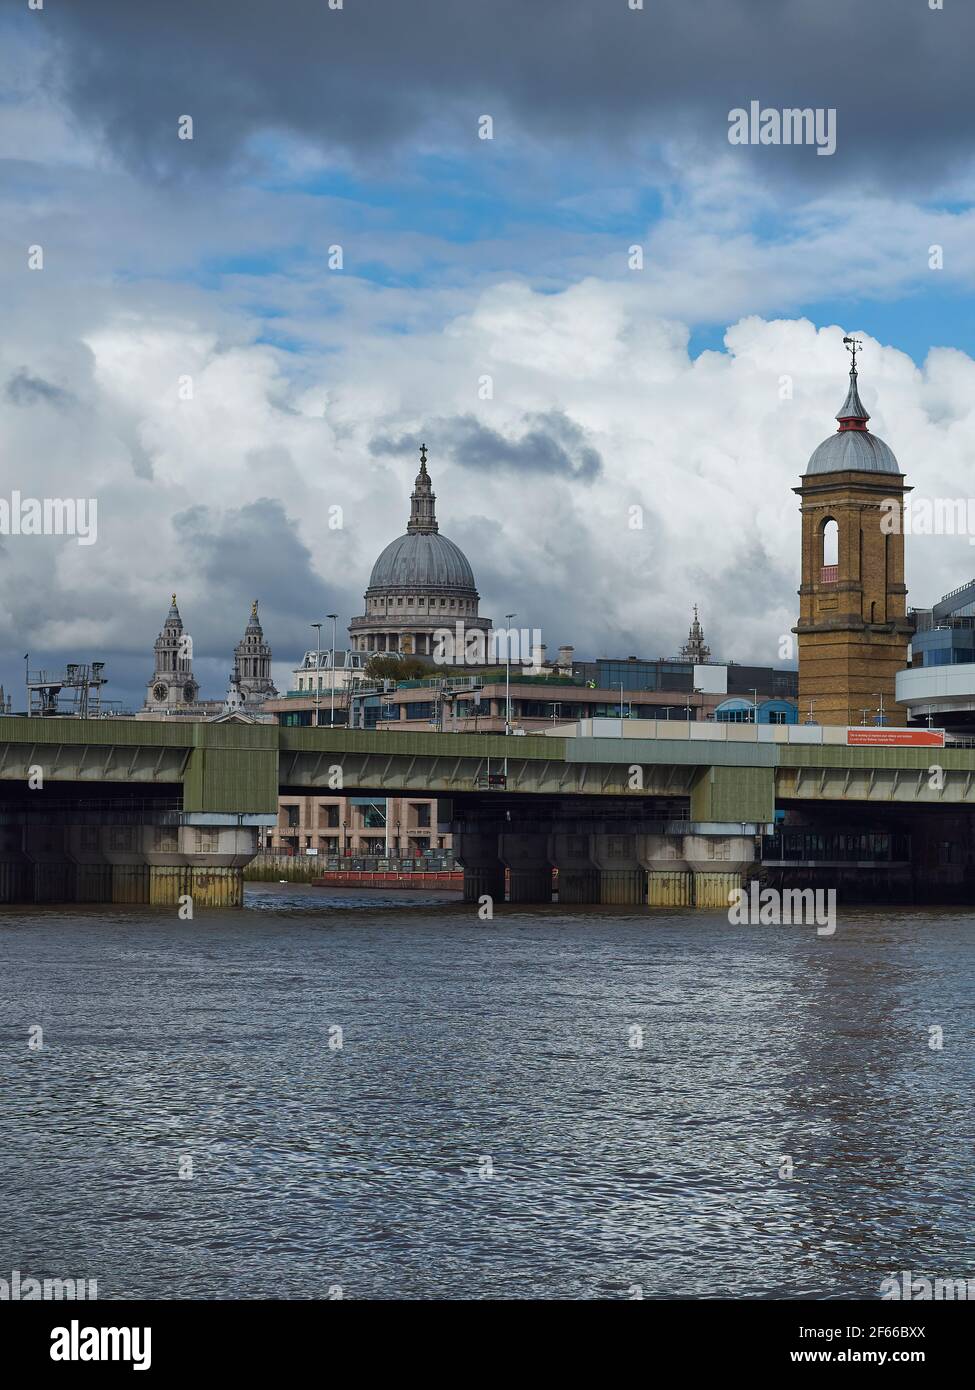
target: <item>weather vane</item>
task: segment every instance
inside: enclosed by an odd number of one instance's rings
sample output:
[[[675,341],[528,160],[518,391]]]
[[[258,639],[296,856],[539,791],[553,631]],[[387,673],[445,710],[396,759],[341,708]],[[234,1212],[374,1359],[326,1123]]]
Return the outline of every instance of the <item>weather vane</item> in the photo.
[[[861,340],[849,336],[843,338],[843,342],[852,356],[852,370],[856,372],[856,358],[857,352],[863,345]]]

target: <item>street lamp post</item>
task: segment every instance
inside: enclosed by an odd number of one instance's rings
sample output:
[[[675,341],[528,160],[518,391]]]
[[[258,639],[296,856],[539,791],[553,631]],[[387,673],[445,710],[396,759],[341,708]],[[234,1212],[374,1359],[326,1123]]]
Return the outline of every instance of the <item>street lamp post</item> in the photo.
[[[880,725],[882,728],[885,724],[884,697],[884,691],[879,692],[874,692],[874,695],[879,698],[880,702],[879,710],[880,720]]]
[[[757,695],[758,693],[757,688],[750,688],[753,695],[754,724],[758,726],[758,704]]]
[[[510,677],[510,659],[511,651],[510,620],[518,615],[514,613],[509,613],[505,615],[506,625],[506,689],[505,712],[505,735],[510,735],[511,731]],[[505,788],[507,785],[508,765],[507,752],[504,759],[504,768]]]
[[[316,629],[317,637],[317,649],[315,676],[314,705],[314,712],[313,725],[318,728],[319,723],[320,682],[321,644],[321,622],[309,624]]]
[[[335,658],[336,625],[337,615],[333,613],[325,615],[332,621],[332,635],[330,665],[330,727],[334,727]]]
[[[511,644],[510,625],[506,629],[506,690],[505,713],[505,734],[510,736],[511,730],[510,678],[510,650]],[[510,624],[510,620],[518,615],[515,613],[509,613],[505,615],[506,624]]]

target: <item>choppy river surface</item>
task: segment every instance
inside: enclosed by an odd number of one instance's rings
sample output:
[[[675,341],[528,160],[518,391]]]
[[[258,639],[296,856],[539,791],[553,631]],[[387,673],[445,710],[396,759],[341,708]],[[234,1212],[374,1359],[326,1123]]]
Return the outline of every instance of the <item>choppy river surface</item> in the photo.
[[[100,1296],[165,1298],[324,1297],[339,1287],[346,1298],[628,1298],[639,1288],[645,1297],[876,1297],[887,1274],[972,1277],[974,917],[953,911],[843,911],[832,938],[808,928],[731,926],[721,914],[546,908],[506,908],[484,923],[453,897],[254,885],[243,911],[201,914],[192,923],[149,909],[6,909],[0,915],[0,1276],[97,1278]]]

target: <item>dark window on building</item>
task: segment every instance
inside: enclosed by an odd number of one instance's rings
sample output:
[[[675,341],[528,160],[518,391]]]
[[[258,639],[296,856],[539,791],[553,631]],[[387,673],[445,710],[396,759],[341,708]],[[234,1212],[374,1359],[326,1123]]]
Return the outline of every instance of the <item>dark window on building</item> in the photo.
[[[434,701],[427,701],[403,705],[403,717],[408,720],[415,720],[422,719],[429,720],[435,717],[436,705]]]

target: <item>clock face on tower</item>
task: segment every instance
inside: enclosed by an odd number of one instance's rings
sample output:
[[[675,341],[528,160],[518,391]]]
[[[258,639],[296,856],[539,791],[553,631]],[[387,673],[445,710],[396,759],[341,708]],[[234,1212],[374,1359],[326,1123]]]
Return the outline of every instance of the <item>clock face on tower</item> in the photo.
[[[157,701],[161,701],[165,699],[167,694],[167,686],[163,683],[156,683],[153,688],[153,696]]]

